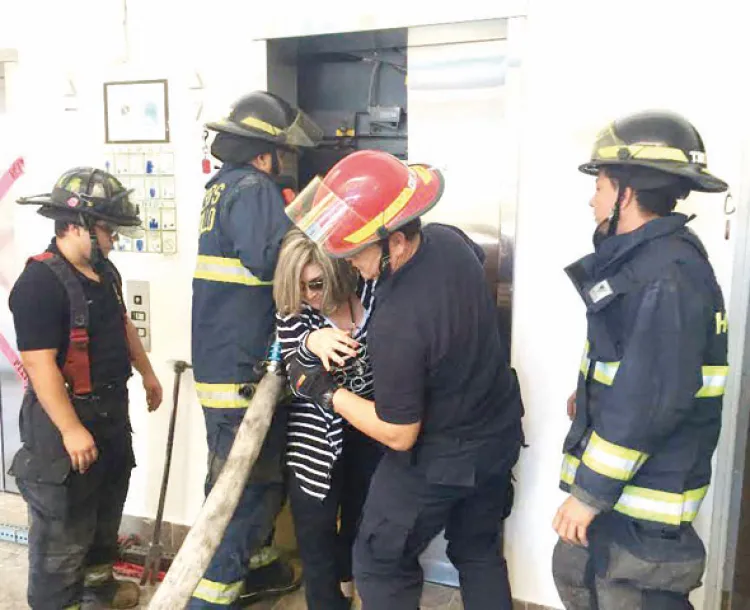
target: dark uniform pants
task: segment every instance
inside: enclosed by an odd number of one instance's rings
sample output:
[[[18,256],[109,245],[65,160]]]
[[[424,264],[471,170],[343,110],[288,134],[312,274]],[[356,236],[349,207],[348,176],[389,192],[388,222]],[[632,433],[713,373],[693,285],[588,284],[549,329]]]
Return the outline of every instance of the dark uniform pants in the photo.
[[[85,474],[73,472],[58,433],[32,394],[27,392],[22,409],[21,431],[24,445],[15,457],[10,471],[17,479],[18,486],[28,505],[30,518],[28,602],[33,610],[54,610],[78,608],[83,599],[84,587],[102,584],[111,578],[111,567],[118,554],[117,537],[134,461],[127,410],[127,391],[123,385],[115,391],[82,401],[75,399],[75,407],[80,419],[95,438],[99,453],[98,459]]]
[[[244,582],[249,570],[251,557],[270,541],[276,519],[283,505],[285,494],[283,468],[286,428],[286,411],[281,404],[276,410],[264,443],[221,542],[214,555],[188,606],[189,609],[226,608],[237,608],[237,600],[244,589]],[[219,476],[230,451],[239,426],[245,413],[245,409],[225,409],[204,407],[209,453],[208,472],[204,490],[208,496]]]
[[[510,469],[516,460],[507,461],[507,468],[481,476],[466,454],[445,455],[431,459],[426,457],[417,466],[411,463],[407,454],[387,452],[376,471],[371,484],[354,550],[354,567],[355,581],[365,610],[418,610],[424,577],[418,559],[435,536],[445,529],[448,556],[459,572],[462,597],[465,610],[511,609],[512,604],[506,563],[502,554],[502,520],[509,514],[512,503],[512,487]]]
[[[341,592],[340,583],[352,580],[352,550],[362,510],[373,473],[382,455],[382,445],[345,424],[343,450],[336,463],[331,478],[331,487],[324,500],[320,500],[302,490],[293,474],[290,478],[290,502],[300,556],[302,561],[306,600],[308,610],[348,610],[349,604]]]
[[[607,513],[598,517],[589,528],[589,548],[558,542],[553,555],[553,574],[558,591],[566,610],[688,610],[693,608],[688,599],[688,593],[700,585],[705,563],[705,551],[702,543],[691,525],[684,525],[679,531],[667,531],[657,527],[645,526],[617,514]]]

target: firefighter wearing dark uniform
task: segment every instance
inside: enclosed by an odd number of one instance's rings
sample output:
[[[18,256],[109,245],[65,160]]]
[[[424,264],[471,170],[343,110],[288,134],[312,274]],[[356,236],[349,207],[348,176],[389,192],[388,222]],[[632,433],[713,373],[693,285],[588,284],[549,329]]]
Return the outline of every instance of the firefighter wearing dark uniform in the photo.
[[[135,583],[115,581],[111,572],[117,553],[117,536],[134,460],[129,419],[127,379],[131,376],[131,362],[142,375],[151,411],[159,406],[162,391],[123,304],[120,275],[107,257],[118,232],[133,234],[140,224],[136,206],[129,201],[129,192],[110,174],[91,168],[75,168],[62,175],[51,193],[22,199],[18,203],[42,205],[38,213],[55,220],[55,237],[45,253],[31,258],[9,295],[22,361],[31,381],[21,407],[20,430],[23,443],[10,468],[30,511],[28,603],[35,610],[78,609],[85,599],[118,609],[138,606],[139,590]]]
[[[198,259],[193,284],[192,333],[192,360],[198,395],[206,420],[209,461],[205,492],[209,494],[230,451],[237,430],[260,376],[257,365],[265,359],[274,329],[274,308],[272,282],[281,240],[291,225],[284,212],[284,201],[277,180],[282,168],[282,156],[293,154],[301,147],[313,147],[322,133],[310,119],[278,97],[265,92],[255,92],[238,99],[227,118],[206,126],[217,133],[210,152],[224,164],[207,184],[201,212]],[[284,500],[283,451],[285,444],[284,409],[279,409],[224,537],[192,599],[190,608],[227,608],[255,600],[259,595],[294,590],[301,580],[267,543]]]
[[[437,169],[420,165],[407,166],[389,154],[364,150],[342,159],[323,180],[312,183],[287,210],[297,225],[335,257],[346,257],[365,279],[380,278],[368,340],[374,375],[374,403],[340,388],[325,369],[292,361],[287,374],[297,390],[346,418],[353,426],[389,447],[373,476],[354,549],[354,577],[365,610],[415,610],[419,605],[423,577],[418,558],[433,538],[445,528],[449,557],[459,571],[464,607],[469,610],[510,609],[512,604],[506,564],[502,554],[502,521],[509,515],[512,503],[511,469],[517,460],[523,436],[521,425],[523,410],[517,379],[507,363],[497,323],[496,307],[484,278],[481,249],[455,227],[432,224],[422,229],[418,218],[438,202],[443,190],[443,178]]]
[[[682,117],[666,112],[644,112],[615,121],[599,134],[591,160],[579,169],[597,177],[597,193],[591,202],[599,225],[594,238],[595,251],[566,269],[586,305],[588,324],[587,341],[574,402],[574,420],[565,442],[561,487],[571,494],[559,510],[553,524],[561,538],[554,552],[553,571],[558,590],[566,609],[691,609],[687,594],[700,585],[705,559],[704,547],[692,526],[711,479],[711,460],[720,432],[722,398],[727,374],[727,321],[722,295],[702,243],[687,226],[689,218],[673,212],[676,202],[694,191],[721,193],[728,185],[708,173],[704,145],[696,129]]]

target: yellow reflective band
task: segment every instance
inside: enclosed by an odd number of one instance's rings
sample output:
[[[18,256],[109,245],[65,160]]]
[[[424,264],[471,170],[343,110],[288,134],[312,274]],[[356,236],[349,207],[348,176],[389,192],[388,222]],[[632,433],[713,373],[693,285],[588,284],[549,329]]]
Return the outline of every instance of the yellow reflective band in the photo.
[[[242,593],[244,585],[244,581],[239,581],[227,584],[211,581],[206,579],[202,579],[193,593],[193,597],[205,601],[215,604],[228,606],[234,603]]]
[[[374,218],[361,228],[345,237],[344,240],[350,243],[358,244],[375,234],[380,227],[385,227],[390,220],[405,207],[415,192],[414,188],[410,185],[403,189],[393,202],[380,214]]]
[[[243,397],[240,393],[240,388],[247,385],[256,385],[248,383],[230,384],[196,383],[195,385],[200,405],[209,408],[246,408],[250,402],[250,398]]]
[[[696,395],[697,398],[711,397],[716,397],[724,395],[729,366],[702,366],[703,385]],[[594,380],[608,386],[612,386],[616,375],[620,366],[620,362],[594,362],[593,372],[592,376]],[[580,372],[587,378],[591,365],[591,361],[588,356],[589,352],[589,345],[587,341],[580,367]]]
[[[689,163],[690,161],[681,149],[647,143],[635,144],[628,145],[622,144],[606,146],[597,149],[594,160],[621,160],[620,151],[624,149],[627,150],[630,156],[625,159],[638,160],[669,161]]]
[[[81,610],[82,607],[80,603],[78,604],[76,604],[64,607],[63,610]]]
[[[705,498],[709,485],[704,486],[704,487],[692,490],[689,490],[682,494],[683,500],[683,510],[681,520],[687,522],[692,522],[697,515],[703,500]]]
[[[88,587],[95,587],[100,585],[109,580],[112,576],[112,564],[101,564],[94,566],[90,566],[85,569],[84,580],[84,585]]]
[[[583,456],[583,463],[593,471],[607,477],[623,481],[629,481],[648,458],[648,454],[614,444],[600,437],[597,433],[593,432]]]
[[[250,558],[249,565],[250,570],[253,570],[261,568],[271,564],[280,558],[280,552],[274,547],[264,547],[258,551]]]
[[[240,259],[227,258],[215,256],[199,255],[195,272],[193,278],[204,280],[227,283],[233,283],[248,286],[271,286],[273,281],[263,281],[254,276],[242,263]]]
[[[612,386],[621,362],[595,362],[592,376],[594,380],[605,385]],[[591,361],[589,357],[589,343],[587,340],[581,363],[580,371],[587,379],[591,368]]]
[[[707,492],[708,486],[682,493],[673,493],[632,486],[626,486],[614,509],[623,514],[636,518],[678,526],[683,522],[692,522],[697,515],[700,506]]]
[[[729,367],[727,366],[702,366],[703,386],[696,394],[696,398],[715,397],[724,396]]]
[[[569,454],[565,454],[563,460],[561,472],[561,480],[571,486],[574,482],[575,476],[577,469],[580,464],[580,460],[577,458]]]
[[[605,385],[611,386],[613,382],[620,365],[620,362],[596,362],[594,367],[593,376],[594,380]]]
[[[591,362],[588,356],[589,350],[589,343],[587,340],[586,342],[581,362],[580,370],[584,377],[588,377],[590,365]]]
[[[248,116],[241,121],[241,123],[250,127],[264,132],[274,136],[277,136],[283,132],[283,129],[278,128],[271,124],[254,117]]]
[[[708,486],[680,493],[666,492],[626,484],[614,510],[630,517],[678,526],[683,522],[688,523],[693,521],[697,515],[702,502],[707,492]],[[561,474],[561,481],[569,485],[573,485],[580,460],[572,455],[565,454]]]

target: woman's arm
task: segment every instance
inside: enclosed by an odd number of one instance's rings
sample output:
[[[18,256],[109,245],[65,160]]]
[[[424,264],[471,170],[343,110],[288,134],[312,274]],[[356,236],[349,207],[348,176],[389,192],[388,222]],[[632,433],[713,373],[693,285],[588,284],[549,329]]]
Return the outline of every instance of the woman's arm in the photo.
[[[277,337],[280,343],[282,356],[286,364],[292,357],[297,356],[306,364],[319,364],[320,361],[317,356],[306,347],[306,341],[308,337],[313,330],[308,317],[300,314],[294,314],[286,316],[282,316],[276,313],[276,323]]]

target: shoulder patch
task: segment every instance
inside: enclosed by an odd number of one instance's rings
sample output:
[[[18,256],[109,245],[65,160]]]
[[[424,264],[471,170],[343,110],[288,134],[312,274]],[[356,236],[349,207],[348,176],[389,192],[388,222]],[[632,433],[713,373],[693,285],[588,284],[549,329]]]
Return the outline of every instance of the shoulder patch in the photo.
[[[607,279],[605,279],[597,283],[587,291],[591,302],[595,304],[615,293]]]

